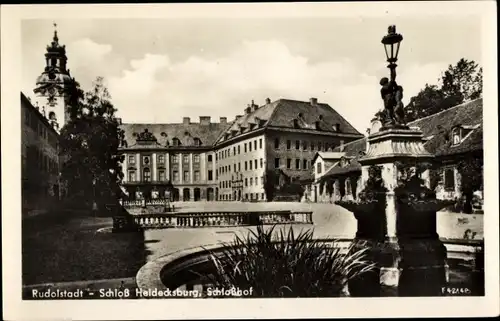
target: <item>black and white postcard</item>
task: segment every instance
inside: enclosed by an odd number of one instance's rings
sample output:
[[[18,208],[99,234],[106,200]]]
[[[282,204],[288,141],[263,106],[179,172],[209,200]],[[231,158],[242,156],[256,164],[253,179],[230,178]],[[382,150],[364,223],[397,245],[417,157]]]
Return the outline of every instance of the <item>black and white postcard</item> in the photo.
[[[250,4],[60,5],[2,6],[2,160],[3,292],[6,320],[69,319],[151,319],[285,317],[495,316],[499,313],[498,238],[499,234],[497,121],[498,113],[495,3],[490,1],[438,2],[260,3]]]

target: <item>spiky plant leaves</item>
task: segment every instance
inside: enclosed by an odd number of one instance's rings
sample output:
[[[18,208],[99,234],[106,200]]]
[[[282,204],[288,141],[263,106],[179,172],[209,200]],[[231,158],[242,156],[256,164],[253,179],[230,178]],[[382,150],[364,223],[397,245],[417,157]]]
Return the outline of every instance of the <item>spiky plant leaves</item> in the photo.
[[[366,260],[366,250],[357,250],[351,245],[344,254],[339,247],[335,246],[335,239],[332,247],[325,242],[314,239],[312,230],[304,230],[296,234],[291,226],[287,233],[282,229],[277,232],[274,225],[266,230],[260,224],[255,231],[250,230],[247,236],[236,235],[233,242],[224,244],[223,251],[211,254],[214,270],[208,277],[213,285],[228,288],[235,287],[241,289],[253,288],[253,295],[263,297],[299,297],[340,296],[348,280],[358,276],[373,269],[376,265]]]

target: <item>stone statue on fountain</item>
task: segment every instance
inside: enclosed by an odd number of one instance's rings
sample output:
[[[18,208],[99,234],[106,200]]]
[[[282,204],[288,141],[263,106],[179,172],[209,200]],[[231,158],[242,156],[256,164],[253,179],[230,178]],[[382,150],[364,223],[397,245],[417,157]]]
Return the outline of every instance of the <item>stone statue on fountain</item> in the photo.
[[[383,126],[382,129],[388,129],[392,128],[407,129],[405,118],[404,107],[402,100],[403,98],[403,87],[397,84],[395,80],[395,71],[391,71],[391,81],[386,76],[380,80],[381,90],[381,97],[384,102],[384,111],[377,113],[376,117],[380,120]]]

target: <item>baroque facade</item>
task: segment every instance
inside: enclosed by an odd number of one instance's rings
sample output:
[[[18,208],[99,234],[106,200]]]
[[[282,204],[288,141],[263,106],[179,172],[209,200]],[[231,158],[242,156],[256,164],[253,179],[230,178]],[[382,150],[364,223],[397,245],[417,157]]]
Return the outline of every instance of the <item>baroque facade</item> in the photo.
[[[157,198],[164,197],[167,190],[171,200],[194,201],[202,200],[237,201],[243,200],[254,201],[267,201],[264,186],[264,177],[267,170],[279,170],[292,180],[306,180],[312,178],[312,159],[317,151],[330,151],[338,146],[363,137],[360,133],[331,107],[312,98],[308,101],[300,101],[281,99],[272,102],[268,98],[261,107],[253,102],[244,109],[244,113],[229,123],[224,116],[219,123],[211,123],[208,116],[201,116],[199,123],[191,123],[189,118],[184,118],[183,123],[173,124],[123,124],[127,145],[120,148],[125,158],[125,175],[124,184],[129,198],[146,197]]]

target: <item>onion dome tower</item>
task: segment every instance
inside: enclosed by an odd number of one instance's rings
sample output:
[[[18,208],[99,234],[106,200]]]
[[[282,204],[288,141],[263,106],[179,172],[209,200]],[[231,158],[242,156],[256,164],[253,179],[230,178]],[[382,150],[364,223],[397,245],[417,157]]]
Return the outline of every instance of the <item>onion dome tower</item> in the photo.
[[[60,45],[56,29],[55,28],[52,42],[47,46],[45,55],[46,65],[44,70],[41,75],[37,78],[34,92],[39,97],[46,97],[48,106],[48,117],[49,121],[56,130],[63,126],[69,119],[69,113],[67,109],[68,105],[68,98],[69,88],[73,85],[74,80],[70,75],[67,69],[67,60],[65,45]],[[54,22],[54,27],[58,26]]]

